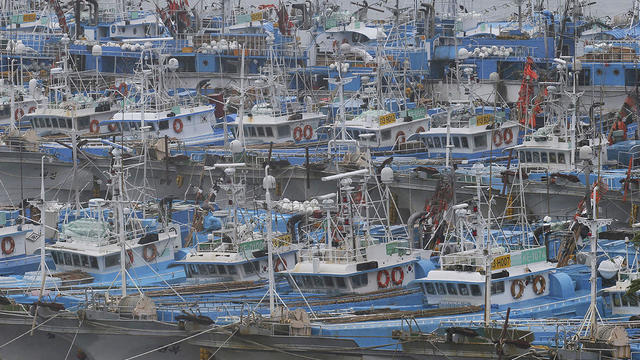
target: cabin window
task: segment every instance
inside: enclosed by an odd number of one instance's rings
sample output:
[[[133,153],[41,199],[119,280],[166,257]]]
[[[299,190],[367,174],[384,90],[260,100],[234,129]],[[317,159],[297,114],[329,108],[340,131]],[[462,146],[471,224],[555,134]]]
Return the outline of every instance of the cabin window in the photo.
[[[140,124],[137,122],[131,122],[130,125],[131,130],[138,130]],[[156,128],[154,124],[151,124],[153,131]],[[167,127],[168,129],[168,126]]]
[[[526,161],[527,163],[531,163],[532,161],[532,156],[530,151],[526,151],[528,152],[525,152],[526,156]]]
[[[72,119],[70,118],[65,118],[65,123],[64,127],[67,128],[72,128]]]
[[[540,157],[541,155],[541,162],[545,164],[549,163],[548,162],[548,157],[547,152],[541,152]]]
[[[80,117],[77,122],[78,124],[78,130],[83,130],[88,128],[89,126],[90,120],[88,116],[84,116],[86,117]]]
[[[558,163],[560,164],[564,164],[565,162],[565,157],[564,153],[558,153]]]
[[[434,137],[433,139],[434,143],[434,147],[437,148],[441,148],[441,144],[440,139],[439,137]]]
[[[81,257],[80,255],[81,265],[84,267],[89,267],[89,260],[88,256],[84,255],[82,255]]]
[[[334,287],[333,280],[333,278],[328,276],[324,276],[326,277],[323,277],[325,287],[332,288],[330,287]]]
[[[77,254],[72,254],[73,265],[76,266],[82,266],[80,259],[80,256]]]
[[[323,282],[320,276],[314,276],[312,277],[313,283],[313,287],[316,288],[322,288],[323,286]]]
[[[368,284],[368,274],[365,273],[363,274],[356,275],[351,278],[352,280],[352,284],[353,288],[357,288],[367,286]]]
[[[470,285],[470,287],[472,296],[481,296],[482,294],[479,285],[474,284]]]
[[[462,137],[461,140],[461,144],[463,148],[467,148],[469,147],[468,142],[468,141],[467,137]]]
[[[452,283],[447,283],[447,291],[449,295],[458,295],[456,287],[456,284]]]
[[[265,136],[264,128],[262,127],[256,127],[257,133],[258,136],[263,137]]]
[[[554,164],[557,163],[557,159],[556,154],[555,152],[550,152],[549,155],[549,162]]]
[[[61,259],[59,257],[59,253],[56,251],[52,251],[51,254],[55,264],[57,265],[62,263]]]
[[[273,137],[273,129],[271,127],[267,127],[265,128],[266,136],[270,137]]]
[[[290,127],[287,125],[282,125],[277,127],[277,133],[279,138],[291,137]]]
[[[637,307],[638,305],[637,297],[635,296],[628,296],[628,298],[630,306]]]
[[[90,263],[90,267],[96,269],[98,269],[99,268],[97,258],[92,256],[89,257]]]
[[[533,162],[535,163],[539,163],[540,161],[540,157],[539,152],[533,152]]]
[[[640,85],[640,69],[625,69],[625,86],[630,86],[634,87],[638,85]]]
[[[336,283],[337,287],[342,289],[346,288],[346,282],[344,277],[336,277]]]
[[[226,272],[226,267],[223,265],[218,265],[218,272],[220,275],[224,275],[228,272]]]
[[[426,137],[426,141],[428,148],[432,148],[434,147],[433,143],[433,139],[430,137]]]
[[[235,266],[234,265],[230,265],[229,267],[228,265],[228,270],[229,274],[233,275],[237,274],[237,271]]]
[[[444,284],[442,283],[436,283],[436,288],[438,295],[445,295],[447,294],[445,288]]]
[[[109,267],[119,265],[120,263],[120,254],[113,254],[105,257],[105,267]]]
[[[193,121],[192,120],[192,119],[191,115],[190,115],[186,117],[186,120],[189,122]]]
[[[167,120],[161,120],[163,121],[159,121],[158,126],[160,131],[161,130],[165,130],[169,128],[169,121]]]
[[[216,266],[214,265],[209,265],[209,274],[215,274],[217,273],[216,268]]]
[[[458,286],[459,294],[463,296],[468,296],[469,294],[469,290],[466,284],[458,284]]]
[[[474,147],[477,149],[482,149],[486,148],[487,144],[486,134],[481,134],[479,135],[477,135],[473,136],[474,143]]]
[[[195,264],[191,264],[187,266],[189,267],[188,268],[190,273],[196,275],[198,274],[198,269],[196,265]]]
[[[198,264],[198,270],[199,274],[204,275],[208,275],[209,273],[207,265],[203,264]]]
[[[626,294],[626,293],[621,295],[622,306],[627,306],[629,305],[628,301],[628,297]]]
[[[441,139],[442,143],[442,147],[445,148],[447,147],[447,139],[446,137],[442,137]]]
[[[391,131],[389,130],[385,130],[381,132],[381,136],[382,140],[389,140],[391,137]]]
[[[248,128],[250,133],[252,137],[256,137],[257,135],[256,128],[252,126]]]
[[[48,127],[52,127],[52,118],[46,118],[46,125],[44,126]]]
[[[500,281],[496,282],[492,282],[491,285],[491,293],[492,295],[496,294],[500,294],[504,293],[505,289],[504,281]]]
[[[457,137],[452,137],[454,147],[456,148],[460,148],[460,139]]]
[[[620,301],[620,299],[619,294],[612,294],[613,302],[613,306],[617,307],[621,306]]]
[[[426,283],[425,286],[426,293],[431,295],[435,295],[436,293],[436,291],[434,285],[431,283]]]
[[[313,286],[313,282],[310,276],[301,276],[301,281],[303,285],[303,287],[308,288],[312,288]]]
[[[64,260],[64,264],[67,265],[72,265],[72,261],[71,254],[65,252],[64,254],[63,252]]]
[[[256,272],[255,262],[248,262],[243,264],[244,273],[247,274],[251,274]]]

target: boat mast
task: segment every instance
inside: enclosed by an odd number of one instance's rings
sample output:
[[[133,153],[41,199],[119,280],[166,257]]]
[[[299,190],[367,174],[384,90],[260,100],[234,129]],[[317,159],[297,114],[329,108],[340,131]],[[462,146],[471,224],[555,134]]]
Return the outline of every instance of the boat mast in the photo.
[[[265,165],[265,176],[263,180],[263,187],[265,190],[265,198],[267,213],[266,220],[267,238],[266,238],[268,254],[268,283],[270,316],[273,316],[275,308],[274,300],[275,290],[274,270],[273,263],[273,253],[272,230],[272,222],[271,199],[270,190],[275,188],[275,178],[269,174],[269,165]]]
[[[40,290],[38,300],[40,302],[42,301],[43,295],[46,279],[46,274],[45,247],[46,239],[45,235],[46,227],[46,213],[45,198],[44,175],[44,162],[45,156],[41,156],[41,198],[42,204],[40,220],[41,235],[42,245],[40,252],[40,263],[41,279]]]
[[[125,252],[125,224],[123,204],[124,199],[123,172],[123,166],[121,154],[121,149],[114,149],[113,151],[116,163],[116,171],[115,175],[119,192],[116,200],[117,210],[116,228],[118,229],[120,248],[120,261],[121,283],[121,293],[122,297],[126,297],[126,268],[125,263],[126,259]]]

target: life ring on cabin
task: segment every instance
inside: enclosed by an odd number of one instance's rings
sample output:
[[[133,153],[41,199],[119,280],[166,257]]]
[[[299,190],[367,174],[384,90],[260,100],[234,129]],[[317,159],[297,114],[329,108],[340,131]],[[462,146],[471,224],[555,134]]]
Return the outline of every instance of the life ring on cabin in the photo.
[[[293,132],[293,137],[295,141],[299,141],[302,139],[303,133],[303,129],[299,126],[295,128]]]
[[[37,108],[34,106],[33,106],[28,109],[28,113],[30,114],[35,112]]]
[[[7,236],[2,239],[2,243],[1,245],[2,249],[2,253],[5,255],[9,255],[13,253],[15,249],[15,242],[12,237]]]
[[[287,266],[286,260],[283,259],[279,257],[276,262],[274,267],[274,271],[276,272],[280,272],[286,270]]]
[[[503,133],[503,139],[505,144],[511,144],[511,143],[513,139],[513,133],[511,129],[512,128],[506,128]]]
[[[334,40],[332,44],[334,51],[337,51],[338,47],[338,41],[336,40]]]
[[[384,288],[388,287],[390,280],[390,276],[387,270],[381,270],[378,272],[377,279],[377,283],[379,288]],[[384,282],[382,281],[382,277],[384,274]]]
[[[113,132],[117,131],[117,125],[116,123],[112,123],[108,125],[108,127],[109,131]]]
[[[150,262],[154,260],[157,256],[158,254],[156,246],[153,244],[147,244],[143,249],[143,257],[145,261]],[[150,249],[150,254],[149,252]]]
[[[402,131],[399,131],[396,135],[396,144],[404,144],[405,140],[406,140],[405,135],[406,134]]]
[[[352,196],[353,202],[359,204],[357,203],[362,203],[363,198],[362,193],[363,192],[359,191]]]
[[[183,129],[183,124],[181,120],[182,119],[176,118],[173,123],[173,128],[174,132],[179,133],[181,133]]]
[[[424,127],[421,126],[417,128],[415,132],[417,134],[421,133],[425,131]]]
[[[177,175],[176,178],[176,184],[179,188],[182,187],[184,179],[182,175]]]
[[[500,147],[502,144],[503,140],[502,133],[499,131],[494,131],[493,136],[493,142],[496,147]]]
[[[535,295],[539,295],[543,294],[546,288],[546,282],[545,278],[541,275],[538,275],[534,278],[533,283],[533,288]]]
[[[522,297],[525,287],[525,285],[523,281],[519,279],[517,279],[512,281],[511,286],[511,294],[514,299],[518,299]]]
[[[401,267],[395,267],[394,269],[393,267],[391,274],[392,280],[395,285],[402,285],[404,280],[404,273]]]
[[[122,84],[121,82],[118,88],[118,90],[122,95],[123,96],[127,96],[128,90],[127,85],[123,82]]]
[[[128,248],[127,253],[129,259],[129,263],[132,264],[134,263],[134,257],[133,252],[130,248],[129,250]]]
[[[24,110],[21,108],[17,108],[14,113],[15,119],[16,121],[21,119],[24,114]]]
[[[91,120],[90,125],[90,132],[93,133],[99,133],[100,129],[100,126],[99,121],[94,119],[95,120]]]
[[[305,138],[305,139],[310,140],[313,136],[313,127],[312,129],[311,125],[305,125],[304,127],[303,134]]]

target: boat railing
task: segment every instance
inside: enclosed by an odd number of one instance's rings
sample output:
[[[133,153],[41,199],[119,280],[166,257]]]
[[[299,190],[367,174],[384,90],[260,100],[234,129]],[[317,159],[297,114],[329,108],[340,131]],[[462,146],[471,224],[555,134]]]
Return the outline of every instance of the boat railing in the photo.
[[[619,151],[617,155],[617,163],[621,165],[627,164],[631,163],[632,170],[636,168],[640,165],[640,159],[639,161],[640,153],[640,146],[634,146],[628,151]]]
[[[366,248],[363,247],[355,249],[346,249],[323,247],[312,247],[299,250],[299,255],[302,261],[313,262],[315,258],[320,261],[332,263],[343,264],[351,263],[355,261],[367,261]]]

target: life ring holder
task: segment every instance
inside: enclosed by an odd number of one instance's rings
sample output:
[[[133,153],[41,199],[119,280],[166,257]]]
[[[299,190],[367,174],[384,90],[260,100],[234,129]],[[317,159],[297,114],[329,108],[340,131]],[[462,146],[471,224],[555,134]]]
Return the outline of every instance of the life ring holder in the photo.
[[[304,126],[303,133],[305,139],[310,140],[313,136],[313,128],[308,124]]]
[[[145,261],[150,262],[154,260],[157,257],[158,253],[156,246],[153,244],[148,244],[144,246],[143,251],[143,257]],[[151,253],[149,254],[148,250],[151,250]]]
[[[504,142],[506,145],[511,144],[511,143],[513,140],[513,133],[511,129],[512,128],[505,128],[503,134],[503,138]]]
[[[276,272],[280,272],[286,270],[287,266],[287,264],[286,260],[279,257],[276,262],[274,266],[274,271]]]
[[[174,132],[178,133],[178,134],[182,132],[184,126],[182,120],[178,118],[175,118],[173,122],[173,128]]]
[[[2,249],[2,253],[5,255],[9,255],[13,253],[15,249],[15,242],[12,237],[8,236],[7,236],[2,239],[1,247]]]
[[[543,294],[546,288],[546,282],[545,278],[541,275],[538,275],[534,278],[533,283],[533,288],[535,295],[539,295]]]
[[[110,123],[108,126],[109,131],[114,132],[116,132],[118,128],[116,123]]]
[[[293,137],[296,142],[302,140],[303,134],[303,129],[299,126],[295,128],[293,132]]]
[[[24,110],[21,108],[17,108],[14,113],[14,117],[16,121],[19,121],[24,115]]]
[[[98,120],[94,119],[90,121],[90,126],[89,128],[91,133],[99,133],[100,129],[100,125]]]
[[[511,294],[514,299],[518,299],[521,298],[524,292],[525,286],[524,282],[520,279],[517,279],[512,281],[511,286]]]
[[[388,287],[391,278],[387,270],[380,270],[377,275],[377,283],[379,288],[384,288]],[[382,281],[382,277],[384,274],[384,282]]]
[[[30,114],[33,113],[38,109],[34,106],[32,106],[28,109],[28,113]]]
[[[404,273],[402,268],[400,267],[394,267],[392,270],[391,274],[392,282],[396,285],[402,285],[404,280]]]
[[[502,133],[499,131],[494,131],[493,134],[493,142],[496,147],[500,147],[502,144],[503,140]]]

